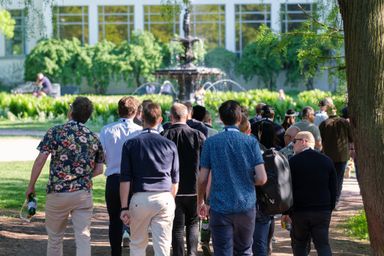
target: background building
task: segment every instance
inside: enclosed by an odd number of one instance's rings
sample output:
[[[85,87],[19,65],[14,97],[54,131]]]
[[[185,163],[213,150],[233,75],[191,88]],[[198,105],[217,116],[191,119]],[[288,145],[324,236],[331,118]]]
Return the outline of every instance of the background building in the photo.
[[[130,39],[133,30],[148,30],[163,42],[167,42],[177,34],[182,34],[183,9],[175,7],[166,14],[161,0],[95,0],[91,1],[81,0],[60,0],[56,1],[38,0],[34,1],[28,9],[28,15],[21,1],[14,0],[4,8],[10,11],[16,21],[15,34],[14,38],[8,39],[0,34],[0,81],[13,84],[23,81],[24,59],[40,38],[51,38],[70,39],[75,36],[82,42],[92,45],[104,39],[117,43]],[[191,14],[191,34],[202,38],[206,49],[211,49],[217,47],[223,47],[241,55],[242,49],[255,37],[256,29],[264,23],[274,31],[288,32],[295,28],[308,19],[308,14],[312,13],[316,7],[315,0],[193,0]],[[328,89],[326,77],[316,80],[317,87]],[[306,15],[296,4],[300,4],[307,11]]]

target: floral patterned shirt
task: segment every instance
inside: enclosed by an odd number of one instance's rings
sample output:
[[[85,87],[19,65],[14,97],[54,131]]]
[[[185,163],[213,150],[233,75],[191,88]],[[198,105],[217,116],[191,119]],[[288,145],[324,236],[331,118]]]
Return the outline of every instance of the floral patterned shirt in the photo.
[[[91,131],[80,122],[70,121],[62,125],[55,126],[49,129],[40,143],[37,148],[42,153],[51,155],[49,179],[47,186],[47,193],[56,192],[72,192],[80,190],[86,190],[88,191],[92,189],[92,178],[96,163],[104,163],[104,156],[102,146],[96,134]]]

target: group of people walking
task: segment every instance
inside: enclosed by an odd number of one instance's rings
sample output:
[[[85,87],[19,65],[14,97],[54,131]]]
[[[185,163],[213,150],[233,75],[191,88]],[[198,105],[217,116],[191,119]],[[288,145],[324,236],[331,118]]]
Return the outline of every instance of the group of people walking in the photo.
[[[223,127],[222,131],[213,130],[210,113],[202,106],[193,106],[189,103],[174,103],[170,110],[169,122],[163,123],[162,109],[157,103],[150,101],[139,102],[136,98],[128,96],[120,99],[118,103],[119,120],[103,127],[98,136],[84,125],[92,114],[93,104],[87,97],[77,97],[70,106],[67,123],[50,128],[38,146],[39,154],[34,163],[26,196],[35,192],[35,184],[47,159],[51,155],[49,178],[47,186],[46,219],[46,228],[48,235],[47,255],[63,255],[62,242],[69,215],[71,216],[75,234],[77,255],[91,255],[90,230],[93,205],[92,200],[92,178],[102,173],[105,164],[106,185],[105,196],[109,219],[109,236],[111,255],[122,255],[122,240],[124,231],[130,234],[130,255],[146,255],[150,229],[155,255],[193,255],[197,255],[200,219],[209,219],[214,255],[270,255],[272,250],[271,243],[273,235],[274,217],[265,215],[258,209],[255,186],[261,186],[267,182],[267,174],[264,167],[263,151],[272,147],[282,152],[289,161],[292,179],[293,206],[281,216],[283,222],[292,223],[291,236],[293,255],[308,255],[311,239],[319,255],[332,255],[328,240],[328,232],[332,211],[339,201],[346,162],[353,155],[354,149],[349,123],[345,118],[337,117],[334,106],[329,98],[319,104],[327,106],[319,113],[324,120],[317,127],[314,109],[310,107],[302,108],[302,121],[295,122],[296,112],[288,109],[283,126],[274,122],[274,107],[261,103],[257,105],[255,117],[249,117],[237,101],[230,100],[222,103],[218,111]],[[209,241],[205,241],[202,245],[205,252],[210,253]]]

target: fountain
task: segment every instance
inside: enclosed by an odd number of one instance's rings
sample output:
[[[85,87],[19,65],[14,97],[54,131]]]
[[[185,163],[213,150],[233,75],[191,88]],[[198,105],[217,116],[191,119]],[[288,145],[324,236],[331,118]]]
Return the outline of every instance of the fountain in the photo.
[[[192,96],[197,88],[197,81],[204,79],[202,78],[208,79],[211,77],[219,78],[225,75],[220,69],[214,68],[201,67],[197,67],[192,63],[195,59],[193,51],[193,45],[200,40],[199,38],[190,36],[190,5],[186,5],[185,12],[183,18],[183,26],[184,36],[173,40],[180,42],[184,49],[183,54],[179,56],[180,64],[178,67],[172,68],[161,69],[154,71],[157,78],[161,77],[165,77],[171,79],[175,79],[178,81],[179,89],[177,100],[182,101],[191,101]]]

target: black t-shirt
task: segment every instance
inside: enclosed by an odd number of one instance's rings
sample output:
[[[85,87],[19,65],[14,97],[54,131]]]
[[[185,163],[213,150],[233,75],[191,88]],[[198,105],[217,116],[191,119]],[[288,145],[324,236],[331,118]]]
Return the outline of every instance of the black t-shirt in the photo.
[[[177,147],[179,157],[179,161],[180,165],[179,172],[180,177],[178,193],[179,195],[184,194],[197,194],[196,184],[199,166],[201,149],[206,137],[201,132],[190,127],[186,124],[179,123],[181,124],[175,124],[171,126],[166,130],[162,131],[162,135],[175,143]]]
[[[285,129],[280,125],[266,118],[263,118],[262,120],[255,122],[251,125],[251,132],[255,137],[259,139],[259,135],[258,133],[261,127],[261,124],[264,122],[270,123],[273,127],[276,134],[277,139],[275,143],[277,144],[272,146],[277,149],[279,149],[285,147],[284,137],[285,131]]]

